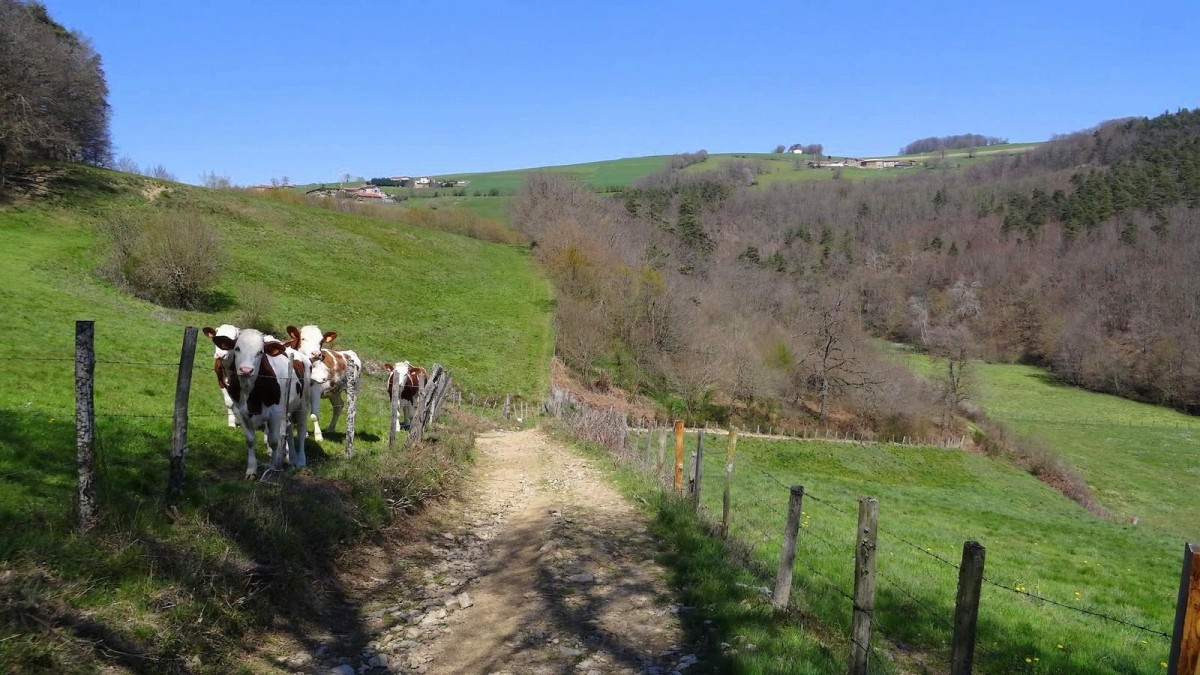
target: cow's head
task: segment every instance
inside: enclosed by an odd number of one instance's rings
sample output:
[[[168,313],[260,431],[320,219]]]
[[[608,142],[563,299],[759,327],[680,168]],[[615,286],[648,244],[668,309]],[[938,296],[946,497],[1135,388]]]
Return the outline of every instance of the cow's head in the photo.
[[[209,327],[205,327],[201,330],[205,336],[211,339],[216,343],[216,337],[226,337],[231,341],[235,341],[239,333],[239,329],[234,325],[224,324],[215,329]],[[214,358],[221,359],[227,355],[228,349],[223,349],[219,344],[215,347]]]
[[[337,332],[331,332],[322,333],[317,325],[307,325],[298,330],[293,326],[288,327],[288,333],[292,340],[298,340],[297,350],[314,362],[318,360],[325,345],[332,343],[337,336]]]
[[[402,382],[412,365],[407,361],[401,361],[394,364],[385,364],[385,369],[390,372],[395,373]]]
[[[234,373],[240,379],[248,382],[257,377],[263,355],[278,356],[286,352],[286,346],[275,339],[267,340],[261,332],[254,329],[245,329],[238,332],[236,339],[216,333],[211,337],[217,348],[227,350],[232,361],[231,366]]]

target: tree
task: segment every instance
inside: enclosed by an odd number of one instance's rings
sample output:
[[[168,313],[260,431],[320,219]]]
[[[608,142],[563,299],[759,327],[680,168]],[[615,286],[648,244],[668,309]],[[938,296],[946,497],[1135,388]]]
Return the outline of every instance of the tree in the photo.
[[[0,0],[0,188],[12,170],[40,160],[56,159],[106,165],[111,162],[108,92],[100,58],[84,35],[67,30],[51,18],[43,4],[18,0]]]
[[[785,146],[782,144],[776,145],[772,152],[776,154],[781,154],[785,152]]]
[[[173,181],[177,181],[177,177],[162,164],[160,162],[150,169],[148,173],[149,176],[157,179]]]
[[[822,422],[827,421],[831,396],[846,389],[868,389],[878,385],[866,366],[861,329],[857,322],[857,316],[853,314],[843,290],[833,289],[810,298],[809,315],[806,319],[810,326],[802,331],[808,352],[804,360],[809,366],[813,381],[820,398],[819,416]]]

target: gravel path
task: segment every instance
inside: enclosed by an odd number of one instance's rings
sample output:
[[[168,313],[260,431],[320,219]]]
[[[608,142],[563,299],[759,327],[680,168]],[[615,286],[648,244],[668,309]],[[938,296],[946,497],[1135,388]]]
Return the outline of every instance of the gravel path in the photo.
[[[683,674],[698,661],[685,641],[677,614],[688,609],[674,603],[663,569],[654,561],[656,549],[644,515],[628,504],[588,461],[536,430],[484,433],[477,438],[479,457],[471,483],[461,499],[435,507],[430,534],[404,551],[380,551],[392,569],[388,582],[377,586],[365,620],[370,636],[368,648],[355,657],[336,658],[320,649],[311,662],[285,664],[308,672],[472,674]]]

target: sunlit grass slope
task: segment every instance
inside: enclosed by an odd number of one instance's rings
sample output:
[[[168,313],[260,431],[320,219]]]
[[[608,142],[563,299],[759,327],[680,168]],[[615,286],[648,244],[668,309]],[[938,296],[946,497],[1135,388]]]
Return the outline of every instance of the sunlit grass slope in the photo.
[[[841,594],[853,590],[855,534],[858,496],[878,497],[880,518],[875,647],[903,661],[911,651],[924,654],[917,662],[946,663],[962,542],[977,540],[987,548],[985,576],[996,583],[1056,600],[1074,609],[1056,607],[990,584],[984,584],[976,660],[978,673],[1158,673],[1170,643],[1161,637],[1072,610],[1081,608],[1168,633],[1171,629],[1183,539],[1158,531],[1097,518],[1020,469],[1005,462],[957,450],[840,443],[770,441],[743,437],[739,441],[732,495],[733,536],[754,548],[755,557],[770,569],[777,559],[788,498],[787,485],[803,485],[807,491],[797,557],[795,603],[843,641],[834,648],[841,653],[851,620],[851,602]],[[703,503],[707,512],[720,519],[726,437],[709,435],[705,455]],[[872,657],[881,672],[890,672],[887,656]]]
[[[244,482],[245,450],[240,430],[227,428],[211,367],[212,344],[200,338],[193,376],[185,494],[171,513],[163,509],[174,385],[183,327],[236,323],[241,286],[258,283],[275,298],[267,319],[274,328],[311,323],[339,332],[335,347],[355,350],[367,362],[442,363],[467,393],[537,397],[545,387],[551,350],[550,290],[523,250],[390,222],[173,184],[155,195],[144,178],[80,167],[62,167],[47,197],[0,207],[0,300],[6,323],[0,337],[0,566],[0,594],[15,601],[0,606],[0,672],[93,672],[108,662],[141,672],[226,672],[250,651],[244,636],[274,625],[303,632],[323,599],[340,612],[333,567],[359,535],[386,524],[394,513],[438,490],[447,467],[425,454],[388,453],[384,377],[373,369],[363,376],[356,456],[344,458],[340,432],[309,446],[310,468],[273,486]],[[98,227],[115,215],[180,209],[204,218],[220,230],[226,261],[214,312],[173,311],[133,298],[100,278],[95,271],[102,258]],[[101,526],[94,537],[71,534],[74,489],[73,336],[76,319],[96,321],[96,435]],[[460,452],[465,446],[445,432],[431,435],[431,453]]]
[[[1174,537],[1200,539],[1200,503],[1195,498],[1195,485],[1200,473],[1200,420],[1174,410],[1068,386],[1055,381],[1045,370],[1029,366],[979,363],[975,369],[976,397],[990,417],[1019,433],[1041,437],[1083,474],[1099,501],[1120,520],[1137,518],[1140,527],[1150,527]],[[925,356],[910,354],[904,357],[919,373],[932,374],[934,364]]]

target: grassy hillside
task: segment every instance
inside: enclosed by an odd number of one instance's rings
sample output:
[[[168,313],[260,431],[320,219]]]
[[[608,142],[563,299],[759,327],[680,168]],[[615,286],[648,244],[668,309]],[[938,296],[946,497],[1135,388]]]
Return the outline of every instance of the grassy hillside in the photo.
[[[42,200],[0,208],[0,301],[6,309],[6,328],[0,339],[0,473],[5,483],[0,499],[0,631],[0,670],[91,672],[108,663],[147,672],[194,671],[226,672],[254,650],[243,647],[245,637],[272,626],[301,635],[328,613],[345,612],[332,570],[349,544],[440,489],[449,469],[441,455],[460,455],[469,443],[448,429],[431,436],[429,448],[412,455],[388,454],[383,376],[371,371],[363,379],[356,457],[343,458],[340,432],[309,446],[310,468],[273,485],[241,482],[246,453],[240,431],[227,428],[211,370],[211,344],[200,342],[192,387],[187,484],[177,511],[163,510],[174,382],[183,326],[235,322],[240,287],[251,282],[267,287],[275,302],[267,320],[275,327],[313,322],[340,334],[335,346],[355,350],[366,360],[445,364],[466,392],[537,396],[545,385],[551,344],[548,286],[522,250],[361,217],[172,184],[156,195],[146,179],[94,169],[67,166]],[[221,233],[226,260],[215,312],[170,311],[128,296],[95,274],[101,255],[97,227],[115,215],[181,209],[207,217]],[[74,488],[73,335],[75,319],[96,320],[96,401],[101,529],[89,537],[70,534]],[[352,630],[357,619],[352,613],[338,619]]]
[[[976,366],[974,381],[976,397],[991,418],[1021,434],[1041,437],[1083,474],[1099,501],[1120,520],[1137,518],[1140,525],[1180,539],[1200,539],[1200,506],[1192,496],[1200,436],[1200,419],[1169,409],[1059,384],[1044,370],[1028,366],[980,363]],[[917,371],[929,374],[934,364],[927,357],[911,354],[904,357]]]
[[[1000,585],[1169,633],[1173,616],[1182,540],[1151,528],[1134,527],[1096,518],[1020,469],[978,455],[935,448],[777,441],[742,438],[739,442],[732,502],[734,537],[753,547],[754,557],[770,570],[777,559],[788,494],[785,485],[802,484],[807,490],[796,568],[795,604],[838,635],[834,652],[843,655],[852,604],[843,594],[853,590],[854,540],[858,495],[870,495],[880,499],[880,526],[876,621],[873,646],[900,661],[946,662],[962,542],[976,539],[987,548],[985,576]],[[1170,643],[1166,639],[988,584],[983,589],[976,666],[979,673],[1159,673]],[[720,518],[725,437],[709,437],[704,472],[704,507]],[[882,672],[895,671],[878,652],[872,659]],[[775,672],[765,650],[758,672]]]

